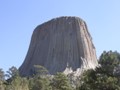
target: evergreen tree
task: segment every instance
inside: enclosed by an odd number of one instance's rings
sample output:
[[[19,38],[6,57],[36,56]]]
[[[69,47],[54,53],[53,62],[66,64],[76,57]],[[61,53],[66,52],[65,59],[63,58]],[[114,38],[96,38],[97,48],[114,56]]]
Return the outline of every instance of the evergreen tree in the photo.
[[[113,51],[106,52],[104,51],[100,57],[99,62],[99,63],[101,66],[101,68],[103,72],[104,73],[111,76],[114,76],[115,72],[116,74],[115,70],[119,67],[120,63],[120,54],[117,52],[111,52]]]
[[[19,76],[19,72],[17,68],[14,66],[13,66],[10,68],[9,69],[7,72],[6,76],[9,78],[13,78],[17,76]]]
[[[28,82],[27,78],[21,77],[20,78],[19,72],[16,67],[12,66],[9,70],[8,72],[7,70],[7,74],[6,74],[8,78],[7,81],[7,85],[6,83],[7,87],[6,85],[6,90],[29,90],[28,86]]]
[[[4,89],[5,87],[4,83],[5,81],[5,77],[4,72],[0,67],[0,90],[6,90]]]
[[[99,63],[101,66],[97,68],[95,69],[97,70],[88,70],[84,72],[82,77],[81,80],[81,84],[79,88],[79,90],[120,90],[120,76],[117,76],[116,73],[116,68],[118,68],[120,64],[120,54],[116,52],[108,51],[110,52],[103,52],[103,53],[100,58]]]
[[[35,65],[34,65],[32,70],[31,68],[31,74],[33,77],[36,76],[44,76],[48,75],[48,70],[44,67],[40,65]]]
[[[29,90],[51,90],[53,88],[51,88],[49,79],[47,78],[48,77],[44,78],[40,76],[38,77],[39,76],[32,78],[29,79]]]
[[[50,81],[48,76],[48,72],[46,68],[40,65],[34,65],[34,67],[31,72],[32,77],[30,77],[29,82],[29,89],[32,90],[51,90],[52,89],[50,85]]]
[[[58,73],[54,76],[52,86],[53,84],[53,90],[73,90],[67,77],[68,76],[66,76],[62,73]]]
[[[28,84],[28,80],[27,79],[22,77],[22,78],[19,76],[14,76],[16,77],[12,78],[11,83],[10,81],[6,88],[6,90],[29,90]]]

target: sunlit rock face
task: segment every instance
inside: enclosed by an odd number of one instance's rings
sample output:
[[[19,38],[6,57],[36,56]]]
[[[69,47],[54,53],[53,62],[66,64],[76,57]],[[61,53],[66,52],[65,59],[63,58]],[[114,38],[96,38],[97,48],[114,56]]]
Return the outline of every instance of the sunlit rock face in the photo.
[[[62,72],[66,74],[72,74],[76,76],[78,76],[80,75],[82,71],[92,68],[93,69],[98,65],[95,48],[93,44],[91,36],[87,28],[86,22],[77,17],[58,17],[60,18],[56,18],[42,24],[36,27],[34,31],[32,36],[30,45],[25,59],[23,63],[19,69],[21,75],[25,76],[29,76],[32,69],[34,65],[39,65],[43,66],[48,70],[51,75],[53,75],[58,72]]]

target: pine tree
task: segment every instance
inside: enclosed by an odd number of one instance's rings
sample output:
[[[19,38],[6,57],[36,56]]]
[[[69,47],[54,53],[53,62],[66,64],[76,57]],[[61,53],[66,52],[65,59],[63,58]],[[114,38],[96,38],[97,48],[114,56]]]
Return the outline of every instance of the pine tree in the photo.
[[[84,72],[80,82],[81,82],[81,84],[79,88],[79,90],[120,90],[120,77],[116,75],[116,68],[118,68],[120,64],[120,54],[116,52],[108,51],[110,52],[103,52],[100,58],[99,63],[102,66],[95,69],[97,70],[89,70]]]
[[[53,84],[53,90],[73,90],[66,75],[65,75],[62,73],[58,73],[54,76],[52,86]]]
[[[0,67],[0,90],[5,90],[5,84],[4,86],[5,78],[4,72]]]

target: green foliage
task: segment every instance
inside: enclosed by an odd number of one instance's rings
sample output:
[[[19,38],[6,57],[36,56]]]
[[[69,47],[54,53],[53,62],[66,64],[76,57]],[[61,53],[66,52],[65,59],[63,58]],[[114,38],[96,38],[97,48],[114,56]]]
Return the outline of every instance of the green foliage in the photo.
[[[44,67],[40,65],[34,65],[33,69],[31,71],[31,75],[33,76],[37,76],[35,75],[40,76],[44,76],[48,74],[48,70]]]
[[[106,52],[104,51],[102,55],[100,57],[99,64],[101,64],[101,68],[103,71],[105,73],[111,76],[115,76],[114,75],[115,71],[114,73],[115,68],[117,68],[120,64],[120,54],[116,52],[111,52],[113,51]]]
[[[1,81],[0,83],[0,90],[5,90],[5,87],[3,83]]]
[[[13,77],[11,78],[13,78],[17,76],[19,76],[19,72],[17,68],[14,66],[13,66],[10,68],[9,69],[7,72],[6,76],[9,78]]]
[[[52,86],[53,84],[53,90],[73,90],[70,85],[68,78],[62,73],[58,73],[54,76]]]
[[[48,73],[47,69],[44,67],[40,65],[34,65],[34,68],[33,68],[31,73],[33,77],[32,76],[29,80],[29,90],[51,90],[52,88],[50,85],[50,81],[47,75]]]
[[[99,72],[92,70],[88,70],[90,71],[86,71],[83,76],[81,80],[82,82],[80,86],[79,90],[120,90],[119,81],[116,77],[106,76],[108,75],[101,73],[97,73]]]
[[[57,73],[57,74],[53,76],[49,76],[47,69],[42,66],[38,65],[34,65],[34,66],[31,73],[34,76],[30,77],[21,77],[19,74],[19,72],[15,66],[14,68],[14,66],[9,69],[9,71],[7,71],[7,80],[5,80],[5,75],[3,70],[1,68],[0,71],[0,90],[75,90],[75,88],[72,88],[70,82],[70,80],[72,80],[62,73]],[[80,77],[80,82],[78,78],[79,83],[78,88],[77,86],[76,90],[120,90],[120,54],[117,52],[111,52],[113,51],[106,52],[104,51],[100,57],[99,61],[100,67],[98,67],[94,70],[88,70],[83,73],[82,77]]]
[[[0,68],[0,81],[4,81],[5,79],[4,71]]]
[[[44,78],[39,76],[40,77],[35,77],[30,79],[29,82],[29,90],[51,90],[53,88],[50,86],[50,82],[48,78]]]
[[[19,72],[16,67],[12,66],[9,70],[9,72],[8,70],[6,75],[8,78],[6,81],[5,86],[6,84],[6,89],[4,90],[29,90],[28,86],[28,82],[27,78],[21,77],[20,78]]]
[[[5,78],[4,72],[0,67],[0,90],[5,90],[5,84],[4,86]]]
[[[120,90],[120,77],[116,76],[115,73],[115,69],[118,68],[119,64],[120,66],[120,54],[116,52],[108,51],[110,52],[104,52],[101,56],[99,62],[100,65],[101,63],[101,67],[96,68],[96,70],[89,70],[83,73],[83,75],[81,79],[81,84],[79,88],[79,90]]]
[[[12,78],[10,82],[9,81],[7,87],[6,85],[6,90],[29,90],[28,84],[28,80],[25,78],[23,78],[19,76],[14,76],[14,78]]]

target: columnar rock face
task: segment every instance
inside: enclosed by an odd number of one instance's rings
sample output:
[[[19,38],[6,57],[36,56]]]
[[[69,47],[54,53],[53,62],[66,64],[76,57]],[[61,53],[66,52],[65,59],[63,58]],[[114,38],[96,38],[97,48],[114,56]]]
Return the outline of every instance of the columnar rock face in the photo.
[[[44,66],[48,70],[50,74],[54,75],[57,72],[64,72],[65,74],[69,74],[80,75],[82,71],[86,69],[92,68],[94,69],[98,64],[96,56],[96,53],[94,45],[93,45],[91,36],[87,28],[87,26],[85,22],[81,19],[77,17],[60,17],[51,20],[41,25],[37,26],[33,33],[31,40],[31,41],[27,55],[24,62],[23,63],[19,69],[20,70],[20,74],[26,76],[30,75],[30,71],[31,71],[34,65],[39,65]]]

